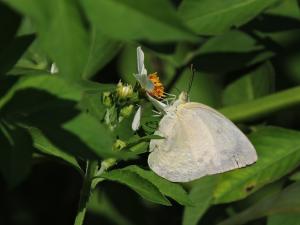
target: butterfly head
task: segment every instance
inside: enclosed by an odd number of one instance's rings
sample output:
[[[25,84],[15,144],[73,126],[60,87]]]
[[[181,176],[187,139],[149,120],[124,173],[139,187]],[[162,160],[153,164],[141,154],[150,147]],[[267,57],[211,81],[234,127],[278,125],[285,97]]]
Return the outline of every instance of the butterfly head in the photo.
[[[180,101],[180,103],[185,103],[189,101],[188,98],[188,93],[184,91],[182,92],[181,92],[178,98],[178,101]]]

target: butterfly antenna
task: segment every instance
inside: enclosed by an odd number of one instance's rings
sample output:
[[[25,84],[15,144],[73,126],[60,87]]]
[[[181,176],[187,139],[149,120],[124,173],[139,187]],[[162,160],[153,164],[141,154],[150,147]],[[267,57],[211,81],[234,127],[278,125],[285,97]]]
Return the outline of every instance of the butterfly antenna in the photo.
[[[193,65],[192,63],[190,67],[192,75],[190,80],[189,85],[187,90],[187,94],[189,95],[192,87],[192,85],[194,78],[195,74],[195,70],[193,66]]]

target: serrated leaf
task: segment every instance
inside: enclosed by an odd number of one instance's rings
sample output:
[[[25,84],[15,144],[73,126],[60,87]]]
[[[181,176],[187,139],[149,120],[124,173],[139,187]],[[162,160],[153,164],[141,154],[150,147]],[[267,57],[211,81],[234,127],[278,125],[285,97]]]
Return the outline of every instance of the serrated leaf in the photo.
[[[148,170],[143,170],[142,168],[132,165],[134,166],[129,166],[122,169],[122,170],[134,172],[145,179],[150,182],[158,188],[161,193],[173,199],[179,203],[183,205],[192,205],[193,203],[188,196],[187,192],[185,191],[181,185],[167,181],[167,180],[157,175],[153,172]]]
[[[133,172],[126,170],[118,169],[116,169],[109,172],[104,173],[100,176],[102,177],[109,180],[118,182],[128,186],[139,194],[144,198],[150,201],[160,204],[168,206],[172,205],[171,204],[163,195],[156,186],[144,178]]]
[[[191,0],[183,0],[179,8],[179,12],[182,17],[188,26],[194,30],[197,34],[206,35],[214,35],[222,33],[227,30],[233,27],[238,27],[246,23],[255,17],[268,7],[275,3],[278,0],[239,0],[219,1],[201,0],[203,1]]]
[[[194,41],[195,37],[181,22],[177,16],[175,10],[169,2],[165,0],[154,0],[150,1],[144,0],[137,1],[125,0],[110,0],[112,1],[100,0],[96,1],[90,0],[81,0],[82,4],[88,17],[93,25],[114,38],[124,40],[139,40],[143,39],[157,42],[170,41],[187,40]]]
[[[220,176],[220,180],[214,191],[214,203],[222,203],[234,201],[245,197],[264,186],[265,185],[277,180],[291,171],[299,165],[300,161],[300,132],[295,131],[282,128],[272,127],[266,127],[258,130],[250,135],[250,139],[257,151],[258,155],[258,161],[254,164],[247,167],[225,173]]]

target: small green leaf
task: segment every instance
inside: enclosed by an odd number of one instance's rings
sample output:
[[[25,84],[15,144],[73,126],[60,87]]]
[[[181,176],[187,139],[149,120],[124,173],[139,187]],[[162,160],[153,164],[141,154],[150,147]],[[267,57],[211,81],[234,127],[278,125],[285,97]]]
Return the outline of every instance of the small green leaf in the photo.
[[[214,199],[215,203],[222,203],[234,201],[245,197],[264,186],[265,185],[277,180],[287,174],[298,166],[300,162],[300,132],[281,128],[271,127],[266,127],[258,130],[250,135],[250,139],[257,151],[258,155],[258,161],[254,164],[247,167],[235,170],[222,174],[214,192]]]
[[[270,63],[265,63],[249,73],[243,76],[226,87],[223,93],[223,105],[232,105],[241,103],[256,99],[269,94],[274,91],[274,69]]]
[[[149,1],[145,0],[134,1],[128,0],[109,0],[111,1],[101,0],[96,1],[90,0],[81,0],[81,2],[84,7],[86,13],[93,25],[114,38],[124,40],[139,40],[143,39],[157,42],[185,40],[194,41],[195,37],[181,22],[177,16],[176,11],[168,1],[164,0],[153,0]]]
[[[135,173],[147,180],[157,187],[161,193],[173,199],[179,203],[183,205],[191,205],[194,203],[189,199],[188,195],[181,185],[174,183],[170,182],[163,178],[148,170],[144,170],[137,166],[132,165],[134,166],[129,166],[122,169],[122,170],[126,171],[130,171]]]
[[[197,34],[206,35],[213,35],[220,34],[229,29],[233,27],[238,27],[246,23],[255,17],[268,7],[275,3],[278,0],[238,0],[218,1],[204,0],[200,1],[196,0],[183,0],[179,8],[179,12],[182,17],[188,26],[194,30]]]
[[[102,177],[109,180],[118,182],[128,186],[139,194],[144,198],[150,201],[160,204],[168,206],[172,205],[171,204],[164,196],[155,185],[150,182],[146,179],[140,176],[136,173],[132,172],[128,170],[118,169],[116,169],[109,172],[104,173],[100,176]]]

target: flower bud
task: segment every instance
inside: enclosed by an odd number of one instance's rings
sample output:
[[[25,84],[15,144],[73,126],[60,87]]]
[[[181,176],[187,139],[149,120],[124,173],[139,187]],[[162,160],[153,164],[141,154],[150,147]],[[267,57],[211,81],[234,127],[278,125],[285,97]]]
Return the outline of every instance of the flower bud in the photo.
[[[112,106],[112,101],[111,92],[103,92],[102,98],[102,102],[104,105],[108,107]]]
[[[118,95],[120,99],[124,99],[129,98],[133,95],[133,87],[131,85],[125,84],[123,84],[120,80],[119,83],[117,85],[117,90],[116,88],[117,94]]]
[[[123,141],[119,139],[117,139],[113,145],[113,150],[115,151],[119,151],[126,147],[126,143]]]
[[[123,107],[120,112],[120,115],[125,118],[129,117],[132,113],[134,107],[133,105],[129,105],[124,107]]]

